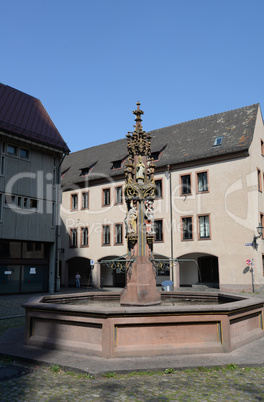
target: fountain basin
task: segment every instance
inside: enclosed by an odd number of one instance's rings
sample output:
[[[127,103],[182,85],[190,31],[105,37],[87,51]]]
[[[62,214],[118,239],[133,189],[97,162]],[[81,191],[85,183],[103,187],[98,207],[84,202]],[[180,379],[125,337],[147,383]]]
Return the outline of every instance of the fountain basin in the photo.
[[[108,300],[120,300],[120,293],[107,292],[103,293],[98,292],[86,293],[79,294],[54,295],[32,298],[24,305],[26,312],[26,330],[25,343],[34,346],[68,351],[106,358],[138,356],[147,356],[229,352],[263,336],[263,312],[264,300],[262,299],[224,293],[161,292],[161,298],[169,297],[176,301],[184,299],[198,300],[199,304],[163,306],[108,306]],[[98,304],[83,304],[84,299],[98,300]],[[68,304],[73,301],[81,304]]]

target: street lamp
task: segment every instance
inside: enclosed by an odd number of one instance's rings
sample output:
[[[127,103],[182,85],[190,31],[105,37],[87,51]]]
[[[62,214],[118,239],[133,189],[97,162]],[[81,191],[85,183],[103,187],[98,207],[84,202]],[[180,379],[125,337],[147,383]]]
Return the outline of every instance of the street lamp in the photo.
[[[264,239],[263,236],[263,231],[264,227],[263,227],[260,222],[259,224],[256,228],[258,235],[257,237],[254,233],[254,235],[252,244],[253,246],[253,248],[257,250],[258,246],[257,241],[257,239],[261,238]]]
[[[263,230],[264,228],[261,224],[260,222],[257,228],[256,227],[258,234],[259,235],[254,237],[256,238],[263,238]]]

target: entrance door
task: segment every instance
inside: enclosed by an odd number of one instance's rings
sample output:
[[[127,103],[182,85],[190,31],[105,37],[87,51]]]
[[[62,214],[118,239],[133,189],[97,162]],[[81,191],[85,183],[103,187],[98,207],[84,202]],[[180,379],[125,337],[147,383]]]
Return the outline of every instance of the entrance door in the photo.
[[[125,273],[123,272],[116,272],[116,269],[113,273],[113,286],[118,287],[125,287]]]
[[[213,284],[219,286],[219,281],[218,262],[218,258],[214,256],[204,256],[198,258],[198,263],[200,271],[200,282],[202,283]]]
[[[91,270],[90,261],[88,258],[80,257],[75,257],[69,260],[68,261],[68,286],[71,287],[75,287],[75,276],[77,272],[80,274],[81,278],[80,283],[82,288],[83,287],[88,287],[92,285],[91,280]]]

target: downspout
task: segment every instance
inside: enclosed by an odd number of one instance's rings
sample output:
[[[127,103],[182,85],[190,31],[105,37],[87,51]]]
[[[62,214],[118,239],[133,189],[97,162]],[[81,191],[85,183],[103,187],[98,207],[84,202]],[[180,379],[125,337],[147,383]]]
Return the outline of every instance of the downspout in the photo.
[[[171,255],[170,257],[172,262],[173,260],[173,231],[172,212],[172,189],[171,176],[170,165],[167,165],[167,173],[169,180],[169,190],[170,208],[170,226],[171,234],[170,238],[171,242]],[[173,282],[174,277],[174,273],[172,268],[170,271],[170,280],[172,280]]]
[[[56,230],[55,235],[55,244],[56,260],[55,264],[56,268],[55,283],[55,291],[59,292],[60,290],[60,280],[59,269],[60,255],[59,240],[60,232],[59,234],[60,216],[60,206],[59,200],[60,178],[60,168],[67,154],[65,152],[62,157],[58,166],[56,170],[56,190],[55,209],[56,213],[55,220],[56,225],[55,230]]]

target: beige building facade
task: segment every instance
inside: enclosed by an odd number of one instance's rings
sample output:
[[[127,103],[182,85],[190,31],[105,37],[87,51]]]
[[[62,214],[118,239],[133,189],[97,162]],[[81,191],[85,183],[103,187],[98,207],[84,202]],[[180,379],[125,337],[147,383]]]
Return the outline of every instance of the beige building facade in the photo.
[[[260,106],[256,104],[242,108],[152,131],[152,154],[155,165],[156,197],[154,205],[154,215],[156,234],[154,245],[154,255],[156,259],[178,259],[179,272],[157,270],[157,285],[167,279],[172,279],[176,287],[204,285],[225,290],[256,290],[264,287],[263,265],[264,257],[264,243],[256,229],[259,225],[264,226],[264,196],[263,192],[264,156],[264,129]],[[127,162],[126,139],[121,140],[76,152],[66,156],[62,166],[62,207],[61,211],[63,242],[61,256],[61,281],[64,286],[73,286],[76,271],[80,272],[82,286],[124,286],[125,280],[124,273],[111,269],[102,261],[125,257],[127,252],[124,220],[127,210],[123,192],[124,188],[124,169]]]

